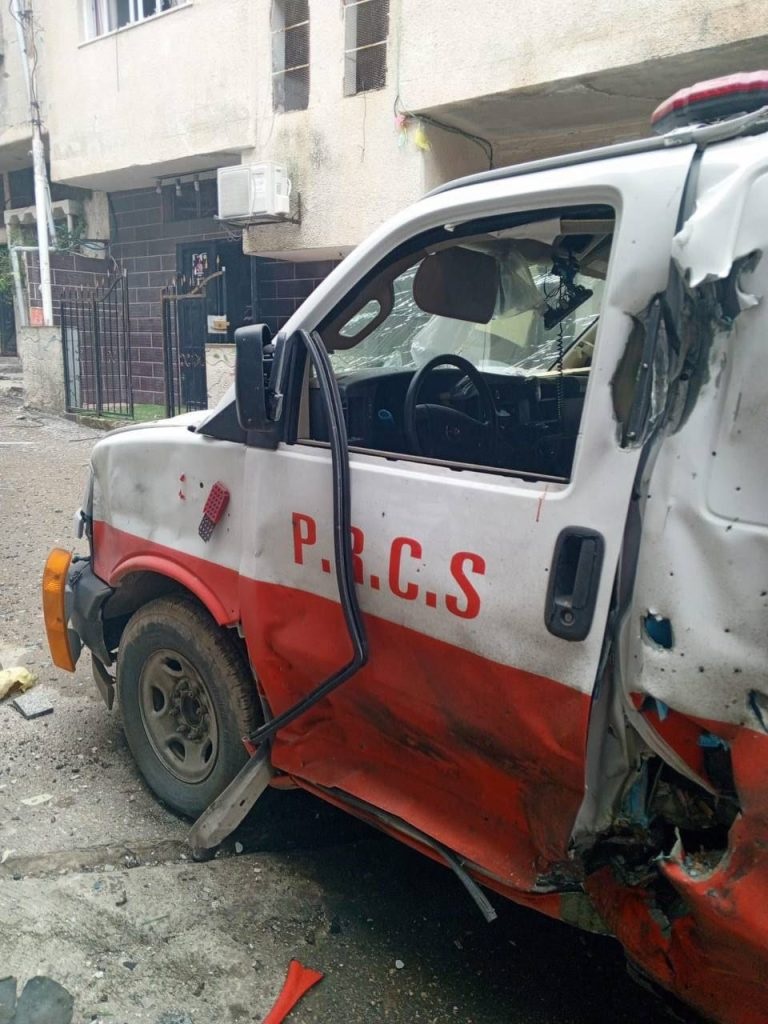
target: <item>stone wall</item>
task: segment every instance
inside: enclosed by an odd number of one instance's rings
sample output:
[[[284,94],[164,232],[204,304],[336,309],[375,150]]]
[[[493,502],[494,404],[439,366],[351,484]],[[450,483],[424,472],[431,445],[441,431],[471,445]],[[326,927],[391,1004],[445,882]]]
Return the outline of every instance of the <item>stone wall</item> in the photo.
[[[25,403],[35,408],[55,413],[63,413],[65,409],[65,391],[63,353],[60,329],[53,327],[29,327],[17,328],[17,347],[22,366]]]

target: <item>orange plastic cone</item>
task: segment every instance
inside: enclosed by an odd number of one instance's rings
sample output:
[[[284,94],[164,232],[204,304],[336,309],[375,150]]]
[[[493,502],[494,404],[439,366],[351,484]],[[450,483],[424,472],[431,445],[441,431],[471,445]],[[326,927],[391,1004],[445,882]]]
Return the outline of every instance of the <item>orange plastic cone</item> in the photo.
[[[262,1024],[281,1024],[306,992],[324,977],[323,973],[303,966],[300,962],[294,959],[290,962],[286,978],[280,993],[272,1008]]]

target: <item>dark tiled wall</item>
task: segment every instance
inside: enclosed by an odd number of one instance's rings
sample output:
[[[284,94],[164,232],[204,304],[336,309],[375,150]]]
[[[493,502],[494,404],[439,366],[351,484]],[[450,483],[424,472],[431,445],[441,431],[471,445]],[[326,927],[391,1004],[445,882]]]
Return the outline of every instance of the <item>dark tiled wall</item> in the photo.
[[[68,288],[93,288],[105,283],[111,263],[105,259],[96,259],[68,253],[52,253],[50,257],[54,324],[60,326],[60,300]],[[42,300],[40,292],[40,272],[38,254],[30,252],[26,254],[28,293],[30,307],[42,308]]]
[[[128,274],[132,345],[132,367],[135,403],[159,403],[164,402],[164,378],[162,340],[162,289],[174,280],[177,268],[176,249],[178,243],[224,238],[226,234],[212,218],[164,223],[162,217],[162,196],[151,189],[116,193],[110,196],[113,224],[111,253]]]
[[[338,261],[293,262],[256,258],[254,286],[254,321],[267,324],[274,334],[281,328],[304,300],[338,264]]]

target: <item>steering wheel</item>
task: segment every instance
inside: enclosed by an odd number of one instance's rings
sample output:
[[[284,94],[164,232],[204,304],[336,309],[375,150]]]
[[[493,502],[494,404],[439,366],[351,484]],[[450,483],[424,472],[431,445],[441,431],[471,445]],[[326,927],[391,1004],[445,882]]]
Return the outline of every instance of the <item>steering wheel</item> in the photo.
[[[486,465],[495,463],[497,445],[498,421],[496,406],[489,385],[473,364],[463,357],[452,354],[442,354],[433,358],[418,369],[409,385],[404,404],[404,429],[413,453],[448,460],[459,458],[463,461],[474,461]],[[451,366],[459,370],[473,385],[479,397],[483,418],[478,420],[458,410],[435,403],[420,404],[419,400],[426,378],[439,366]]]

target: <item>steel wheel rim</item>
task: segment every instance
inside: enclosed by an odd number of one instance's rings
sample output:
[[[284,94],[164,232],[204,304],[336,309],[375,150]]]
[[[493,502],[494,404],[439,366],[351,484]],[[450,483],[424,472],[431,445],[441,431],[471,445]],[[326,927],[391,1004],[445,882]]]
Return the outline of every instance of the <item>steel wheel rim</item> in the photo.
[[[189,784],[202,783],[211,773],[216,763],[219,746],[218,723],[210,694],[200,674],[180,652],[164,648],[155,652],[146,659],[138,683],[140,714],[145,733],[154,752],[165,768],[180,781]]]

